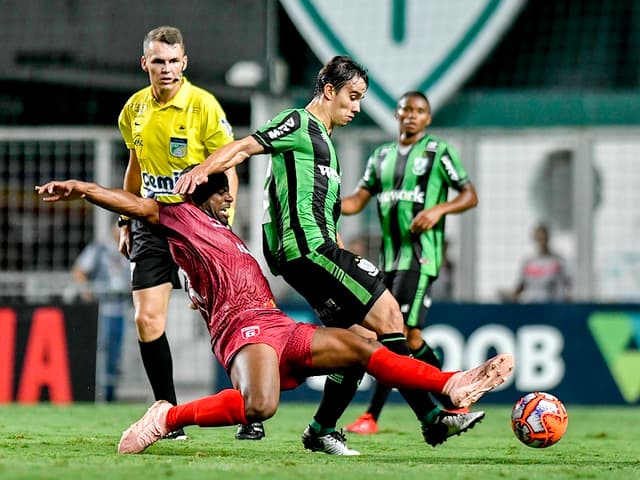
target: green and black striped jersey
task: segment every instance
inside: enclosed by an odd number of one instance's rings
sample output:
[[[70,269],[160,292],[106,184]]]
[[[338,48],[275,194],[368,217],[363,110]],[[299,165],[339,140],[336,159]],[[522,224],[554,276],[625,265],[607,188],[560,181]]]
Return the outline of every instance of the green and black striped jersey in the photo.
[[[335,150],[324,124],[304,109],[290,109],[282,112],[252,135],[271,156],[265,184],[265,217],[263,221],[264,254],[273,272],[277,273],[280,265],[284,262],[299,258],[327,242],[336,242],[337,225],[340,214],[340,168]]]
[[[410,227],[412,220],[421,210],[430,208],[447,200],[449,186],[460,191],[469,179],[456,151],[447,143],[433,136],[427,135],[405,152],[396,142],[385,143],[376,148],[369,158],[365,172],[358,186],[377,196],[377,204],[382,234],[381,260],[380,266],[383,271],[418,270],[431,276],[437,276],[441,263],[444,238],[445,217],[442,218],[434,228],[422,234],[411,234]]]

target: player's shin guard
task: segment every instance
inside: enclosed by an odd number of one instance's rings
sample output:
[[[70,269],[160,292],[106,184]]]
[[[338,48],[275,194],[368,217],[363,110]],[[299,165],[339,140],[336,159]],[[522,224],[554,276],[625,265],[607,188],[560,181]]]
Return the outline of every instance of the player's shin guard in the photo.
[[[386,348],[378,348],[371,356],[366,367],[366,371],[376,378],[380,382],[388,386],[400,389],[425,390],[435,393],[441,393],[444,386],[447,381],[453,374],[453,372],[443,372],[433,366],[406,356],[399,355],[392,352]]]
[[[214,395],[206,397],[174,407],[167,413],[167,425],[170,431],[172,431],[185,426],[196,425],[203,427],[209,427],[226,426],[247,423],[244,410],[244,400],[239,391],[232,389],[226,389]]]

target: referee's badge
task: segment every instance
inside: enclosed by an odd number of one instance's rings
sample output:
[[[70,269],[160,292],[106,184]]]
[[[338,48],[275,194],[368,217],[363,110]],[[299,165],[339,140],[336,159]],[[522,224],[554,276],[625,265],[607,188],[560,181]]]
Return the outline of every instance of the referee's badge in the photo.
[[[414,160],[412,171],[413,175],[419,176],[423,175],[426,173],[429,160],[427,157],[419,157]]]
[[[171,137],[169,146],[170,150],[170,154],[174,157],[179,158],[183,158],[187,156],[187,139],[181,138]]]

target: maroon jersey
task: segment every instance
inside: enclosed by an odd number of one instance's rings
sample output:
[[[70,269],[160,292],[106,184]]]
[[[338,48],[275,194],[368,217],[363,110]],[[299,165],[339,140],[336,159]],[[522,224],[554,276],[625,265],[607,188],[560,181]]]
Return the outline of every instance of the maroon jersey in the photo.
[[[208,216],[197,207],[189,203],[169,204],[160,203],[160,223],[165,229],[164,233],[168,240],[172,255],[179,266],[185,271],[190,283],[188,291],[192,301],[196,305],[208,326],[213,347],[224,330],[231,328],[246,314],[250,312],[258,313],[265,310],[282,313],[275,306],[273,295],[257,261],[252,256],[244,242],[227,227],[215,219]]]

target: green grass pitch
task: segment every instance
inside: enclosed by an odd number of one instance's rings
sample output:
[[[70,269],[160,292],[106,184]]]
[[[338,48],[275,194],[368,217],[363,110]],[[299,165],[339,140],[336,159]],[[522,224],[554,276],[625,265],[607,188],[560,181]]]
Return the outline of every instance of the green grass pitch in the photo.
[[[187,427],[190,441],[160,441],[139,455],[118,456],[116,446],[122,431],[143,414],[147,406],[131,404],[54,406],[45,404],[30,406],[7,404],[0,406],[0,480],[26,479],[155,480],[162,479],[192,480],[201,479],[298,479],[367,480],[388,478],[396,480],[419,479],[523,479],[610,479],[623,480],[640,478],[640,407],[585,407],[568,405],[569,425],[566,435],[557,445],[540,450],[527,447],[519,443],[510,430],[509,406],[480,405],[487,413],[485,420],[470,431],[435,448],[424,444],[416,421],[407,407],[400,404],[387,404],[380,420],[381,433],[373,436],[348,435],[348,444],[362,453],[361,457],[338,457],[304,451],[300,439],[301,433],[314,411],[315,405],[284,403],[274,418],[265,423],[267,437],[260,441],[238,441],[234,439],[235,427],[211,428]],[[353,405],[344,416],[345,424],[362,412],[363,405]]]

